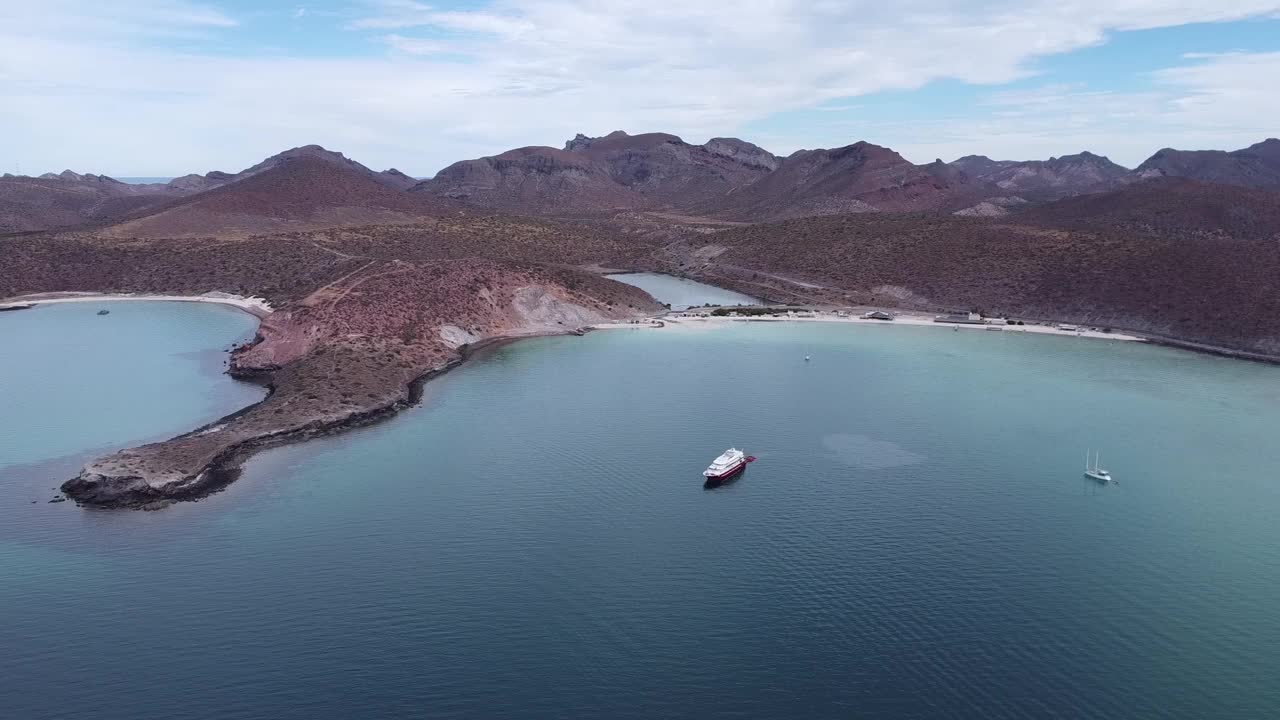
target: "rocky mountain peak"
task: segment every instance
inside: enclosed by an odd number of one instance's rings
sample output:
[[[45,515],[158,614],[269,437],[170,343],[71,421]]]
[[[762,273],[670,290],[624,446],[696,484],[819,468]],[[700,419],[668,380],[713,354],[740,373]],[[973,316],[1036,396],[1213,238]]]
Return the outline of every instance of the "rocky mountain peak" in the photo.
[[[711,154],[731,159],[750,166],[773,170],[777,168],[779,163],[779,158],[771,153],[752,143],[735,138],[716,137],[711,139],[702,146]]]
[[[582,133],[577,133],[574,138],[566,142],[564,148],[567,151],[578,151],[587,149],[591,144],[593,139]]]
[[[56,180],[79,183],[101,183],[119,185],[123,185],[124,183],[108,176],[104,175],[97,175],[90,173],[81,174],[65,168],[61,173],[45,173],[40,175],[38,179]]]

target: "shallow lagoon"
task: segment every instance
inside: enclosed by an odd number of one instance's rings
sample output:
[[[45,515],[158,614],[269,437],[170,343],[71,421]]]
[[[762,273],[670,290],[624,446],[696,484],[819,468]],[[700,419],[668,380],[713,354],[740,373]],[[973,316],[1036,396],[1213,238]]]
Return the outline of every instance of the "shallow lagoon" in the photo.
[[[720,288],[691,280],[658,273],[639,272],[606,275],[606,277],[641,288],[663,303],[668,303],[673,310],[683,310],[708,304],[728,306],[761,304],[760,300],[741,293]]]

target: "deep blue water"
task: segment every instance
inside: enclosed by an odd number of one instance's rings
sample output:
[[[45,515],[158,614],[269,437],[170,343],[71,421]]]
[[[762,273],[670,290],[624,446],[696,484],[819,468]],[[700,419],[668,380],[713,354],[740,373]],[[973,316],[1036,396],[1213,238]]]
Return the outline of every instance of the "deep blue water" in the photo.
[[[1259,718],[1280,716],[1275,668],[1280,660],[1280,443],[1280,369],[1128,343],[1002,333],[950,333],[933,328],[820,324],[743,323],[718,329],[670,327],[523,341],[489,353],[428,384],[422,406],[378,426],[259,454],[227,492],[159,512],[96,512],[29,501],[15,472],[0,470],[0,706],[17,718],[225,718],[560,717]],[[699,471],[729,444],[759,457],[736,483],[704,491]],[[144,395],[108,409],[84,400],[78,410],[95,418],[134,413],[178,421],[166,404]],[[1121,484],[1102,488],[1080,476],[1086,447],[1097,448]],[[96,353],[78,355],[84,368],[125,365],[108,338]],[[204,396],[227,392],[229,379],[200,375],[187,391]],[[40,441],[36,436],[4,417],[7,448]]]

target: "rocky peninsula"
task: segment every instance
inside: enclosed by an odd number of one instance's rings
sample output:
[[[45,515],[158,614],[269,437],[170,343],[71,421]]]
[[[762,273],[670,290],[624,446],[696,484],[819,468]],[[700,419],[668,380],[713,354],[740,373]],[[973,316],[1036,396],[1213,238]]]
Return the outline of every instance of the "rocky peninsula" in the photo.
[[[410,263],[398,261],[371,263],[265,315],[255,341],[232,352],[230,375],[266,385],[271,391],[265,400],[230,417],[169,440],[120,451],[92,461],[61,488],[68,498],[89,506],[154,508],[175,500],[194,499],[220,488],[234,478],[234,466],[254,449],[366,424],[390,415],[414,402],[420,383],[461,363],[470,349],[499,339],[573,332],[592,323],[636,317],[654,312],[659,308],[644,292],[585,272],[564,268],[522,267],[479,259],[459,262]]]

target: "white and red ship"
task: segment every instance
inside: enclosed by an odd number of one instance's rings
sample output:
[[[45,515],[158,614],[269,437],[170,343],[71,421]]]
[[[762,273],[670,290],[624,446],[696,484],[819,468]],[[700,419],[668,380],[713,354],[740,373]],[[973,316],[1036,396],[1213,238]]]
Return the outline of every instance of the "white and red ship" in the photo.
[[[754,461],[754,457],[748,456],[742,451],[731,447],[714,460],[703,473],[704,477],[713,481],[723,480],[732,477],[742,471],[750,461]]]

